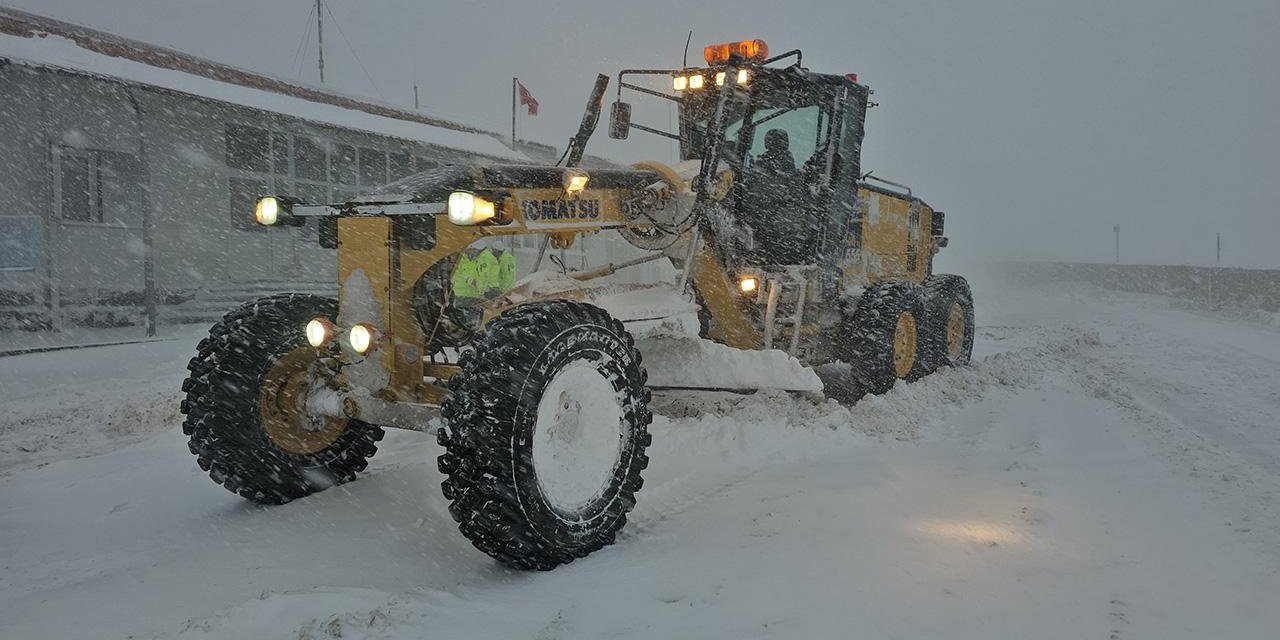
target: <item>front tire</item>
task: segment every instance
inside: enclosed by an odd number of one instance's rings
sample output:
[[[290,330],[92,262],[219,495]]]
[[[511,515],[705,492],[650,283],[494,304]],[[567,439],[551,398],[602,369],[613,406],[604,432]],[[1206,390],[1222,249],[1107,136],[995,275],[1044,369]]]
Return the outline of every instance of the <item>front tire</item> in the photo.
[[[337,314],[337,301],[305,294],[283,294],[252,301],[231,312],[212,328],[187,366],[190,374],[181,387],[187,393],[180,409],[186,416],[182,427],[200,467],[226,489],[260,504],[281,504],[351,480],[365,468],[383,436],[382,428],[352,420],[330,418],[311,421],[301,412],[317,352],[306,343],[303,328],[310,319],[320,316],[331,318]]]
[[[447,476],[441,487],[462,533],[480,550],[508,566],[523,569],[548,570],[611,544],[633,506],[648,459],[644,452],[650,443],[647,376],[632,339],[620,323],[599,307],[572,301],[530,303],[508,311],[489,324],[485,333],[459,361],[462,371],[449,380],[452,393],[441,409],[448,426],[437,435],[446,452],[438,458],[440,471]],[[578,479],[573,472],[583,469],[595,471]]]

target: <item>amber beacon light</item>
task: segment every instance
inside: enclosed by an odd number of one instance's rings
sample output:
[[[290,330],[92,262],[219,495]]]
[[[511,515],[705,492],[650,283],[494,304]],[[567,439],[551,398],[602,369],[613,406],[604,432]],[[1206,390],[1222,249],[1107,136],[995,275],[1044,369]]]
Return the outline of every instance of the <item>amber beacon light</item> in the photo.
[[[714,65],[727,63],[733,55],[750,60],[764,60],[768,55],[768,46],[762,39],[753,39],[735,42],[710,45],[704,48],[704,58],[708,64]]]

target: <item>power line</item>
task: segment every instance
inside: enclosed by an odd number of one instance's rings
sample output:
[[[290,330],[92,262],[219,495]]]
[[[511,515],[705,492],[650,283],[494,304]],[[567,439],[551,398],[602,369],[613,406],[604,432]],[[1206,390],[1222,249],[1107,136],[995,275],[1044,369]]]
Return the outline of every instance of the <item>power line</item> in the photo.
[[[371,84],[377,94],[385,101],[387,99],[382,94],[376,83],[356,52],[350,41],[346,36],[328,4],[328,3],[321,0],[324,10],[328,12],[340,35],[346,43],[353,56]]]
[[[302,72],[302,67],[303,61],[302,56],[308,43],[312,25],[312,18],[315,13],[315,8],[310,6],[307,16],[304,21],[305,25],[304,32],[297,50],[296,51],[290,66],[290,72],[300,76]]]

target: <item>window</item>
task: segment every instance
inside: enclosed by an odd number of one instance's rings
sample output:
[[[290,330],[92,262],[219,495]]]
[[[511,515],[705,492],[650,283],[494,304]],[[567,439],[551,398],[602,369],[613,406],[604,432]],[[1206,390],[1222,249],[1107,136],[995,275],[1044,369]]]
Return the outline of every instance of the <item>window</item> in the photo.
[[[413,174],[413,170],[411,164],[411,156],[407,153],[391,153],[389,157],[390,164],[389,177],[391,181],[396,181]]]
[[[57,200],[61,219],[68,222],[136,225],[141,223],[147,201],[147,180],[144,166],[135,156],[113,151],[58,148]]]
[[[234,228],[249,230],[248,229],[263,228],[256,224],[254,218],[254,209],[259,198],[269,192],[269,186],[266,180],[232,177],[229,181],[229,209]]]
[[[307,203],[329,203],[329,198],[326,185],[301,182],[297,183],[294,195]]]
[[[287,134],[279,133],[273,133],[271,137],[271,152],[273,173],[280,176],[290,176],[289,166],[290,156],[290,138]]]
[[[767,132],[777,129],[783,131],[787,134],[789,150],[797,165],[801,165],[810,159],[818,149],[825,149],[826,136],[824,131],[827,127],[825,115],[817,105],[793,109],[763,109],[755,113],[754,120],[758,123],[749,153],[752,158],[758,158],[764,151]],[[736,125],[733,130],[726,137],[736,135]]]
[[[326,145],[324,141],[304,136],[293,136],[293,153],[295,177],[299,179],[323,182],[327,181],[327,170]]]
[[[354,146],[334,143],[332,147],[331,162],[329,180],[332,183],[346,185],[354,185],[358,184],[357,152]]]
[[[387,156],[385,152],[366,148],[359,148],[359,184],[363,187],[370,187],[385,184],[387,173]]]
[[[284,132],[229,123],[225,126],[230,212],[233,228],[245,230],[262,230],[251,221],[256,198],[269,194],[294,195],[304,202],[318,204],[347,201],[362,192],[414,173],[414,156],[406,149],[393,152],[331,141],[317,136]],[[90,205],[91,198],[78,196],[94,186],[84,184],[89,169],[73,160],[68,164],[75,177],[69,180],[69,196],[74,201],[66,207],[69,216],[93,216],[93,206],[104,209],[103,205]],[[106,202],[105,211],[109,219],[112,207]]]
[[[83,222],[102,222],[102,197],[97,171],[97,163],[91,154],[77,151],[63,150],[61,154],[59,179],[60,193],[60,213],[63,220]]]
[[[270,161],[269,149],[270,145],[270,136],[266,130],[254,127],[232,124],[227,124],[226,129],[226,163],[229,168],[265,173],[269,171]]]

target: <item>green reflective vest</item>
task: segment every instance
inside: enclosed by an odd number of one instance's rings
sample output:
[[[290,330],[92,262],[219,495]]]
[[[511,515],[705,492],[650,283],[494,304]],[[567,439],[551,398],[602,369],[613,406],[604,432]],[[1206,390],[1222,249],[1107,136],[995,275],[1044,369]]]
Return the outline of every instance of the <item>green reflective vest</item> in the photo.
[[[514,285],[516,277],[517,266],[514,254],[510,251],[503,251],[498,258],[499,276],[499,282],[498,287],[505,292],[510,290]]]
[[[484,248],[475,259],[477,267],[477,283],[481,296],[486,295],[491,289],[500,288],[500,277],[498,260],[490,248]]]
[[[452,287],[454,296],[460,298],[469,298],[480,297],[485,289],[480,288],[478,263],[464,252],[459,258],[458,263],[453,273],[452,280]]]

